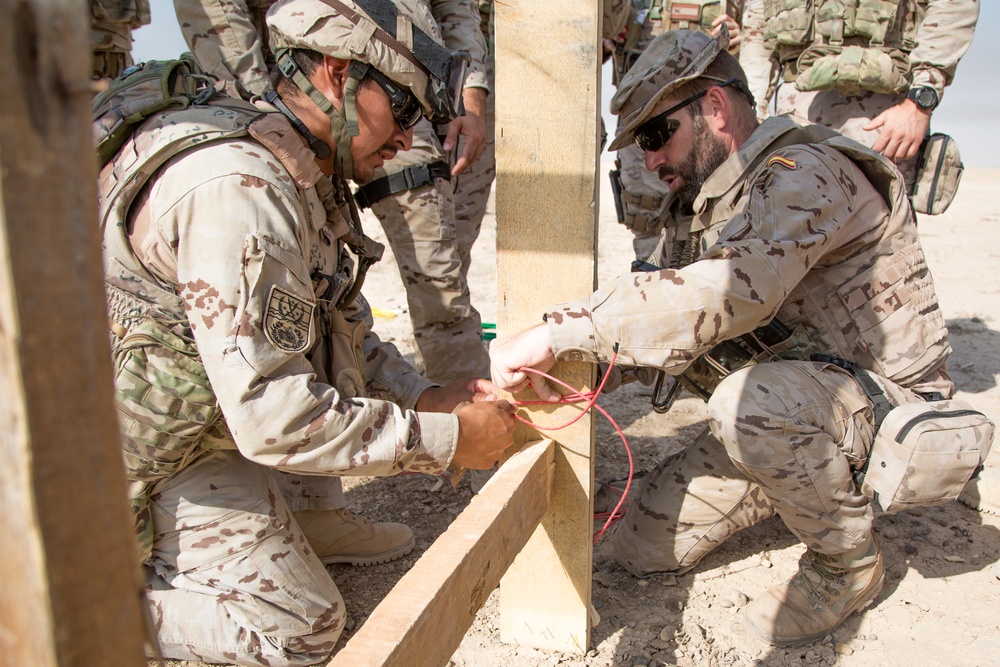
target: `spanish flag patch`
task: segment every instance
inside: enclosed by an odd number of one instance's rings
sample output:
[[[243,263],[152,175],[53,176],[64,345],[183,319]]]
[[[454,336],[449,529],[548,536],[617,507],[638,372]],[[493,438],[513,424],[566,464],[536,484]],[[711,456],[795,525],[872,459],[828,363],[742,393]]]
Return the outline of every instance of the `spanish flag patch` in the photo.
[[[777,164],[781,165],[790,170],[796,170],[796,164],[794,160],[790,158],[781,156],[772,156],[767,163],[767,167]]]

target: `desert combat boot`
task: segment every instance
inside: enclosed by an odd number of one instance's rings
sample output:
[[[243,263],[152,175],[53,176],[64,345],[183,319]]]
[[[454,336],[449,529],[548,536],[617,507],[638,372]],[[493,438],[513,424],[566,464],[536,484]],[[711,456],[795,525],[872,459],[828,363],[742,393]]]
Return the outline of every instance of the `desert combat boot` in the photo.
[[[745,607],[743,612],[744,622],[752,634],[773,645],[788,646],[820,639],[840,625],[848,616],[870,604],[881,590],[884,579],[884,567],[882,555],[877,541],[872,533],[864,543],[844,554],[828,555],[809,550],[801,558],[798,572],[791,581],[768,591]]]
[[[412,531],[405,525],[397,523],[373,523],[345,508],[334,510],[307,510],[293,512],[294,517],[319,558],[323,564],[345,563],[353,565],[373,565],[388,562],[406,555],[413,549],[415,543]]]

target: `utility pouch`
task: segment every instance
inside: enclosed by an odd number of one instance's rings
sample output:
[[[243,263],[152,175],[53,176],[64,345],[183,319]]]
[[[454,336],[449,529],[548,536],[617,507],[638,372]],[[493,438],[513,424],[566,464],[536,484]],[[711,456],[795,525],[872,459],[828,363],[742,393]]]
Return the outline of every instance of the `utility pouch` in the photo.
[[[364,353],[362,345],[366,329],[363,321],[349,322],[342,312],[330,304],[322,309],[321,316],[325,319],[327,334],[325,351],[328,367],[326,371],[329,382],[346,398],[362,398],[367,395],[366,390]]]
[[[964,170],[957,144],[953,138],[943,133],[935,133],[926,137],[922,143],[918,159],[917,170],[911,194],[911,205],[915,212],[933,215],[944,213],[950,205],[957,191]]]
[[[885,417],[876,433],[867,462],[854,476],[862,492],[882,512],[896,512],[911,508],[937,504],[956,499],[971,479],[979,473],[992,445],[995,428],[993,422],[984,414],[962,400],[952,399],[925,403],[909,403],[893,408]]]

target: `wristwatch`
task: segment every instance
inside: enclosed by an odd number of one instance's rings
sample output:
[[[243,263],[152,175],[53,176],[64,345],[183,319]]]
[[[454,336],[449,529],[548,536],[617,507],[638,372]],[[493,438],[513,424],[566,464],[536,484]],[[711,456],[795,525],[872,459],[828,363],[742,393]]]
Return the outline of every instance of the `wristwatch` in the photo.
[[[910,89],[907,94],[907,98],[913,101],[921,109],[927,111],[931,111],[939,104],[939,97],[935,88],[928,86],[923,86]]]

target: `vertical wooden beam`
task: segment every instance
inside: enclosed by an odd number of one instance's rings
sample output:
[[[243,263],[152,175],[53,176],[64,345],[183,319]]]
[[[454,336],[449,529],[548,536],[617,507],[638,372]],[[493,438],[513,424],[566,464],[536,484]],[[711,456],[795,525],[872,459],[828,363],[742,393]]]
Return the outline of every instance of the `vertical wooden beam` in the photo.
[[[597,181],[601,52],[600,43],[601,14],[597,0],[498,0],[496,7],[496,95],[498,319],[501,335],[538,324],[546,306],[586,295],[594,289],[596,277]],[[593,419],[588,415],[570,428],[547,433],[557,441],[555,476],[549,509],[532,538],[501,581],[500,624],[503,641],[582,654],[588,649],[592,559]],[[578,362],[557,364],[553,372],[577,388],[592,386],[594,366]],[[567,422],[580,411],[573,406],[531,411],[535,423],[553,425]],[[539,436],[525,428],[515,438],[532,441]]]
[[[119,667],[145,664],[136,553],[129,523],[116,417],[112,404],[112,383],[96,212],[96,165],[89,119],[90,96],[87,4],[78,0],[0,0],[0,205],[0,513],[0,665]]]

